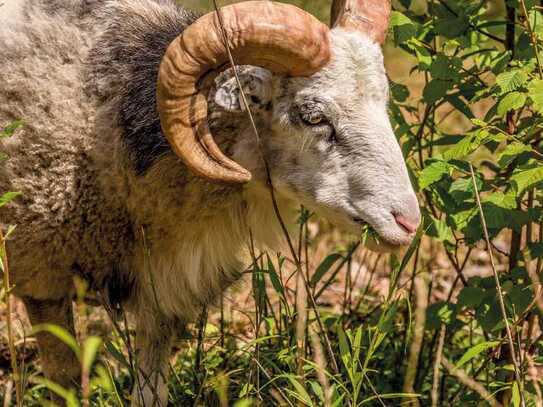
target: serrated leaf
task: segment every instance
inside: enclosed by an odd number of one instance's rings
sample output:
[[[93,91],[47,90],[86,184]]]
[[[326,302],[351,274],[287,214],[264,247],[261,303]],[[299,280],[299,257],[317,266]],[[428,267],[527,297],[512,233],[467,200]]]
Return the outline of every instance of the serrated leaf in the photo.
[[[533,103],[534,108],[541,114],[543,111],[543,80],[534,80],[529,84],[528,89],[529,95]]]
[[[435,161],[429,165],[424,168],[419,174],[418,181],[420,189],[423,190],[429,186],[442,179],[446,175],[452,171],[452,167],[446,162],[442,161]]]
[[[525,152],[529,152],[532,151],[532,147],[528,145],[518,142],[511,142],[506,148],[498,157],[498,163],[502,168],[508,165],[516,158],[521,154]]]
[[[448,241],[453,243],[454,236],[452,230],[448,225],[445,220],[440,220],[433,217],[433,216],[429,214],[424,218],[429,221],[429,225],[425,225],[426,235],[433,237],[437,240],[443,242]]]
[[[456,368],[460,368],[474,358],[486,350],[491,349],[499,345],[501,343],[498,341],[490,341],[486,342],[480,343],[468,349],[456,364]]]
[[[516,204],[516,196],[512,193],[505,194],[499,191],[485,196],[480,200],[484,204],[493,204],[501,208],[508,209],[515,209],[517,205]]]
[[[508,94],[499,102],[497,110],[498,115],[504,117],[509,111],[521,109],[525,105],[527,98],[526,94],[519,92],[512,92]]]
[[[517,171],[512,175],[511,180],[512,183],[516,189],[516,191],[520,194],[526,190],[531,188],[535,186],[543,181],[543,166],[538,166],[538,167],[522,170]]]
[[[499,87],[502,93],[505,94],[514,91],[518,89],[526,83],[528,79],[528,75],[524,71],[520,69],[512,69],[514,70],[504,72],[499,74],[496,78],[496,83]]]

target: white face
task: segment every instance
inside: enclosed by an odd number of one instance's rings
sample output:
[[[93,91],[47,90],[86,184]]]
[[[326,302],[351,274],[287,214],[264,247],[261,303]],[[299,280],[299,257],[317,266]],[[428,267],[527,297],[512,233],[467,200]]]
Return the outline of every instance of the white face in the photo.
[[[380,47],[360,34],[337,29],[332,31],[333,58],[330,64],[310,78],[275,78],[268,72],[259,68],[251,68],[243,76],[244,88],[258,117],[265,154],[271,168],[273,182],[279,192],[298,200],[310,209],[320,213],[334,223],[354,233],[360,232],[360,224],[367,223],[380,235],[381,240],[393,246],[409,244],[420,221],[420,213],[416,197],[411,185],[402,153],[391,127],[387,111],[389,89]],[[214,97],[217,104],[231,113],[240,109],[234,81],[230,79],[219,87]],[[258,176],[260,172],[256,160],[247,157],[255,156],[252,145],[243,134],[234,149],[235,159]]]

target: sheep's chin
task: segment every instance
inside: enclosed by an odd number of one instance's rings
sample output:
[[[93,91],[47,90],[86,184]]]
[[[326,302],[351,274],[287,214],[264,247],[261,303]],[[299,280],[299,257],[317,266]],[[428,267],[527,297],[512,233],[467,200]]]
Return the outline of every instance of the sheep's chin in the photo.
[[[403,246],[396,245],[386,242],[381,239],[378,240],[373,237],[368,237],[365,242],[365,247],[371,251],[377,253],[385,254],[392,253],[396,254],[402,251]]]

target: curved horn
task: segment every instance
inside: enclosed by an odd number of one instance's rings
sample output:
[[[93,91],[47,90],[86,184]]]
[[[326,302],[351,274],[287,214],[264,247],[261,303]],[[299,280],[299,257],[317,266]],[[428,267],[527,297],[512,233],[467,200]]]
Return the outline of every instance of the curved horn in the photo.
[[[340,27],[348,30],[359,31],[366,33],[373,40],[383,45],[386,38],[391,10],[391,0],[334,0],[332,5],[331,18],[331,27]]]
[[[217,14],[213,12],[205,15],[191,25],[169,45],[160,65],[157,86],[157,101],[162,130],[175,152],[192,171],[213,181],[242,183],[251,180],[251,173],[225,156],[214,141],[207,124],[207,89],[199,90],[199,81],[204,75],[221,67],[228,61],[228,53]],[[268,1],[247,1],[222,8],[220,12],[230,48],[236,64],[261,66],[275,73],[296,76],[309,76],[324,66],[330,60],[330,48],[329,29],[312,16],[297,7]]]

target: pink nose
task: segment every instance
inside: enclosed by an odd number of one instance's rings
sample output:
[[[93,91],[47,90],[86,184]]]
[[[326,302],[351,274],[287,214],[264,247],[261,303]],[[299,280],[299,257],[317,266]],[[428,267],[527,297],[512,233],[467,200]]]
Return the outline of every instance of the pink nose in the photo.
[[[414,219],[409,219],[409,218],[402,215],[394,215],[395,219],[398,225],[404,229],[407,233],[412,234],[416,233],[420,223],[420,215],[415,217]]]

